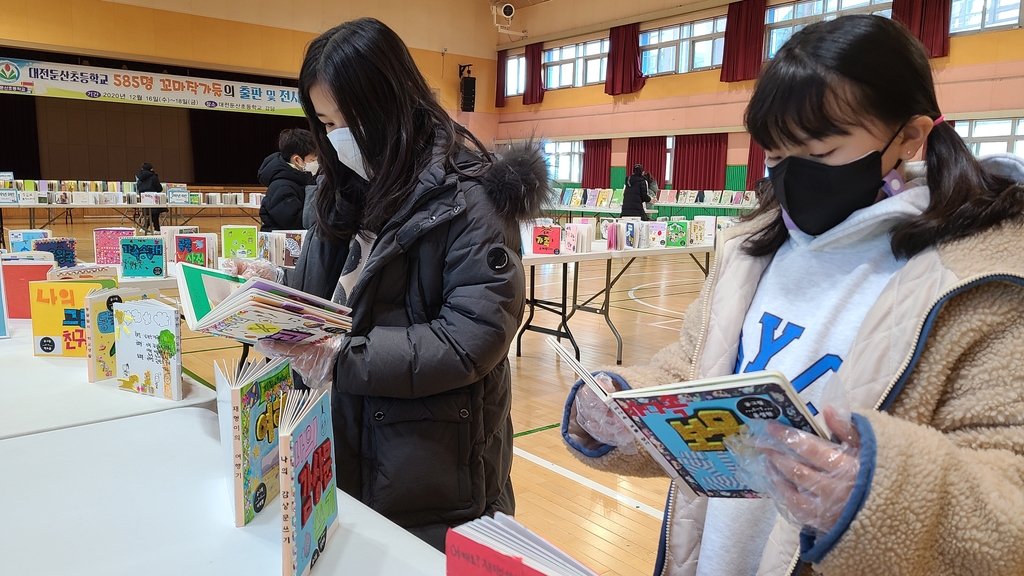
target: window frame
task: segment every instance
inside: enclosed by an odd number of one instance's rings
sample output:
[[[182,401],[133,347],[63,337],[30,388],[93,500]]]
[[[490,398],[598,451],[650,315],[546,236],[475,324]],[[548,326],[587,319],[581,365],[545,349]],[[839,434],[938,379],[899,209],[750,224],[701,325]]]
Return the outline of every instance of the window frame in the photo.
[[[580,184],[582,180],[584,145],[584,140],[567,140],[565,141],[546,141],[542,143],[541,148],[547,168],[549,180],[561,184]],[[563,162],[568,162],[569,179],[558,178],[558,170]],[[559,145],[569,144],[569,151],[559,151]],[[553,147],[553,151],[549,151],[549,146]]]
[[[641,66],[643,69],[643,57],[646,52],[657,51],[659,61],[662,49],[675,48],[674,63],[671,70],[648,73],[642,69],[644,76],[652,77],[703,71],[721,68],[721,61],[715,65],[715,43],[720,40],[722,48],[721,52],[724,60],[724,40],[727,15],[721,15],[708,18],[639,31],[641,42],[645,34],[658,33],[659,38],[664,31],[676,29],[675,39],[640,45]],[[712,65],[694,68],[694,44],[712,40]],[[696,36],[692,35],[695,25],[711,22],[712,26],[712,32]],[[686,57],[686,66],[684,71],[681,61]]]
[[[542,79],[545,91],[604,84],[607,76],[608,54],[610,47],[610,38],[605,37],[546,49],[542,53]],[[555,87],[548,86],[549,70],[556,67],[560,70],[565,66],[571,66],[572,72],[572,84],[563,84],[560,71],[559,85]],[[594,61],[600,61],[599,81],[587,81],[587,74],[588,64]],[[595,43],[600,43],[599,51],[597,54],[586,55],[586,47]],[[574,49],[573,56],[568,58],[561,58],[562,52],[569,47]],[[549,56],[555,51],[559,52],[559,59],[548,60]]]
[[[981,22],[978,28],[967,28],[954,30],[953,25],[954,18],[956,14],[952,5],[951,6],[949,29],[950,36],[954,36],[974,34],[996,30],[1005,30],[1024,27],[1024,12],[1018,2],[1018,14],[1017,21],[998,24],[986,25],[986,16],[989,12],[989,8],[990,0],[983,0],[981,16]],[[954,5],[956,0],[951,0]],[[961,0],[966,4],[967,0]]]
[[[797,26],[804,26],[817,22],[834,19],[839,16],[859,14],[880,14],[884,12],[889,12],[887,17],[891,18],[892,0],[869,0],[869,4],[850,8],[841,8],[841,0],[795,0],[767,6],[765,17],[764,60],[768,61],[776,55],[771,52],[771,40],[773,31],[788,28],[793,29]],[[822,12],[812,14],[808,16],[795,17],[798,5],[819,4]],[[787,19],[774,22],[769,21],[774,11],[788,6],[792,8],[792,16]],[[793,30],[787,40],[797,31]],[[830,4],[834,4],[835,9],[830,9]],[[779,48],[786,43],[783,41]]]
[[[981,144],[992,143],[1005,143],[1006,147],[1004,152],[1024,157],[1024,117],[1000,117],[998,118],[983,118],[955,120],[956,129],[973,155],[979,156]],[[1010,134],[1001,136],[974,136],[974,132],[978,122],[989,122],[992,121],[1010,121]],[[961,129],[962,123],[968,124],[967,130],[968,136],[963,136]],[[1020,144],[1020,154],[1016,151]]]
[[[505,73],[506,77],[505,90],[505,97],[511,97],[522,96],[525,92],[525,52],[513,55],[508,55],[507,57]],[[510,92],[509,73],[509,68],[515,60],[517,67],[517,80],[515,88],[521,90],[517,92]]]

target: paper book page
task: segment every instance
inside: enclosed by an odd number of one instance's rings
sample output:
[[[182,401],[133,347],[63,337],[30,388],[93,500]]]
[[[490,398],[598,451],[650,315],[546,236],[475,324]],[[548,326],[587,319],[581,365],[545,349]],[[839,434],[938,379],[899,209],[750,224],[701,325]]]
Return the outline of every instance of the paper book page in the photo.
[[[180,352],[179,317],[176,309],[163,303],[151,301],[122,302],[114,304],[115,336],[118,353],[117,357],[119,389],[179,401],[182,396]]]
[[[243,284],[244,280],[213,269],[185,263],[178,263],[177,282],[183,310],[187,324],[191,329],[195,330],[199,320],[205,317],[213,308],[231,295],[237,288]]]
[[[493,518],[485,516],[472,523],[474,528],[496,539],[512,549],[517,556],[521,557],[528,566],[538,570],[559,575],[597,576],[570,557],[534,534],[524,527],[513,520],[509,523],[500,522]]]
[[[237,408],[233,400],[234,391],[232,387],[231,370],[227,365],[233,365],[234,361],[214,361],[216,399],[219,429],[227,490],[229,501],[236,526],[244,525],[244,520],[239,513],[241,505],[241,471],[242,467],[240,442],[241,434],[236,432],[234,425],[234,418],[241,415],[236,413]]]
[[[513,518],[501,512],[496,512],[492,521],[503,526],[506,529],[518,535],[519,538],[531,542],[534,546],[546,550],[551,554],[581,573],[590,576],[598,576],[594,572],[581,563],[524,526]]]
[[[279,459],[279,423],[283,395],[293,385],[290,362],[278,359],[271,364],[262,364],[262,369],[256,378],[245,378],[237,388],[240,401],[240,415],[243,493],[244,497],[244,524],[248,524],[270,502],[280,494]]]
[[[211,315],[215,321],[200,323],[196,328],[202,332],[229,338],[252,345],[262,339],[271,339],[286,342],[301,342],[313,344],[346,331],[342,328],[324,324],[323,320],[311,320],[277,308],[255,303],[248,303],[226,311],[227,316],[220,318],[216,313]]]
[[[263,291],[289,300],[293,300],[347,316],[351,314],[351,309],[320,297],[274,282],[260,278],[254,278],[249,280],[234,297],[242,298],[246,291],[254,290]]]
[[[64,281],[34,281],[29,283],[29,302],[32,321],[34,351],[34,355],[51,355],[87,358],[84,297],[92,290],[106,287],[99,281]],[[10,268],[4,270],[9,272]]]

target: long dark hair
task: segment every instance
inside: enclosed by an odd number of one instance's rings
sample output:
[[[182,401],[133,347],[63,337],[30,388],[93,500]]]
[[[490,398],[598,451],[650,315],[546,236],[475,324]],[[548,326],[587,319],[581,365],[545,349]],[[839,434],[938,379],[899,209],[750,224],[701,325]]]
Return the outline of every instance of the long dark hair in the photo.
[[[940,117],[930,64],[923,47],[903,26],[887,18],[857,14],[810,25],[791,37],[762,72],[746,111],[745,124],[754,142],[769,150],[804,141],[848,133],[848,128],[880,122],[894,131],[916,116]],[[927,182],[931,193],[930,203],[924,213],[896,225],[891,234],[892,251],[897,257],[908,258],[924,249],[987,229],[1024,211],[1024,186],[985,171],[950,124],[942,122],[929,133],[926,150]],[[759,207],[748,219],[775,211],[777,218],[743,243],[744,252],[757,257],[773,254],[789,237],[770,184],[764,188]]]
[[[336,26],[313,40],[308,48],[300,71],[299,88],[303,109],[320,152],[319,157],[324,180],[316,201],[316,216],[321,237],[332,242],[347,241],[360,231],[377,234],[406,202],[414,191],[420,176],[432,160],[434,147],[439,147],[447,171],[463,174],[456,165],[457,156],[466,149],[466,141],[472,142],[480,158],[490,162],[490,156],[482,144],[464,128],[455,123],[436,100],[405,45],[396,33],[375,18],[361,18]],[[341,163],[310,100],[310,89],[318,83],[332,96],[350,129],[371,175],[369,184]]]

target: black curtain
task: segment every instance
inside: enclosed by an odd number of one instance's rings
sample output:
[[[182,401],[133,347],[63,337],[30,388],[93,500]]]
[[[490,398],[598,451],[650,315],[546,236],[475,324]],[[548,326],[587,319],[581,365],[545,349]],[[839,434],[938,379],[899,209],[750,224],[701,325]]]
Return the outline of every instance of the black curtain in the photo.
[[[266,157],[277,150],[277,139],[280,132],[288,128],[309,128],[306,118],[248,113],[191,109],[189,113],[194,171],[194,183],[202,185],[258,185],[257,171]]]
[[[0,124],[4,136],[0,140],[0,171],[12,171],[16,179],[25,179],[36,180],[41,179],[41,173],[35,97],[0,93]]]

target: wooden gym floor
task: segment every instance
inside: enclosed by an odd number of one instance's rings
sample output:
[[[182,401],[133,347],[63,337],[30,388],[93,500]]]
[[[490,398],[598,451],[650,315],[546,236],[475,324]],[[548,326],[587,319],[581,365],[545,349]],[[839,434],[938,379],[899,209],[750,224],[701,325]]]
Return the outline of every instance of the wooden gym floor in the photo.
[[[545,344],[543,334],[527,333],[523,338],[522,357],[516,357],[514,343],[509,357],[513,370],[513,420],[516,432],[513,480],[517,504],[517,519],[600,574],[649,575],[653,571],[668,479],[638,479],[595,471],[577,461],[564,447],[559,428],[565,399],[576,377],[570,368],[562,364]],[[646,363],[655,353],[678,338],[683,311],[698,295],[704,276],[687,255],[638,259],[620,280],[612,292],[611,317],[624,340],[623,365]],[[239,357],[241,345],[225,339],[193,333],[183,326],[182,343],[184,372],[203,383],[213,383],[213,360]],[[580,312],[568,323],[581,349],[583,365],[592,368],[615,366],[615,339],[601,316]],[[119,218],[77,218],[73,224],[55,223],[49,227],[55,236],[76,236],[80,260],[93,260],[92,228],[119,225]],[[550,265],[537,268],[537,297],[556,298],[561,290],[561,265]],[[604,263],[584,263],[580,268],[580,293],[589,296],[604,287]],[[204,232],[219,232],[221,224],[251,224],[250,218],[207,216],[191,221]],[[538,310],[534,324],[554,328],[558,323],[555,316]],[[27,220],[6,219],[5,228],[27,228]],[[612,268],[617,271],[623,262],[615,261]]]

